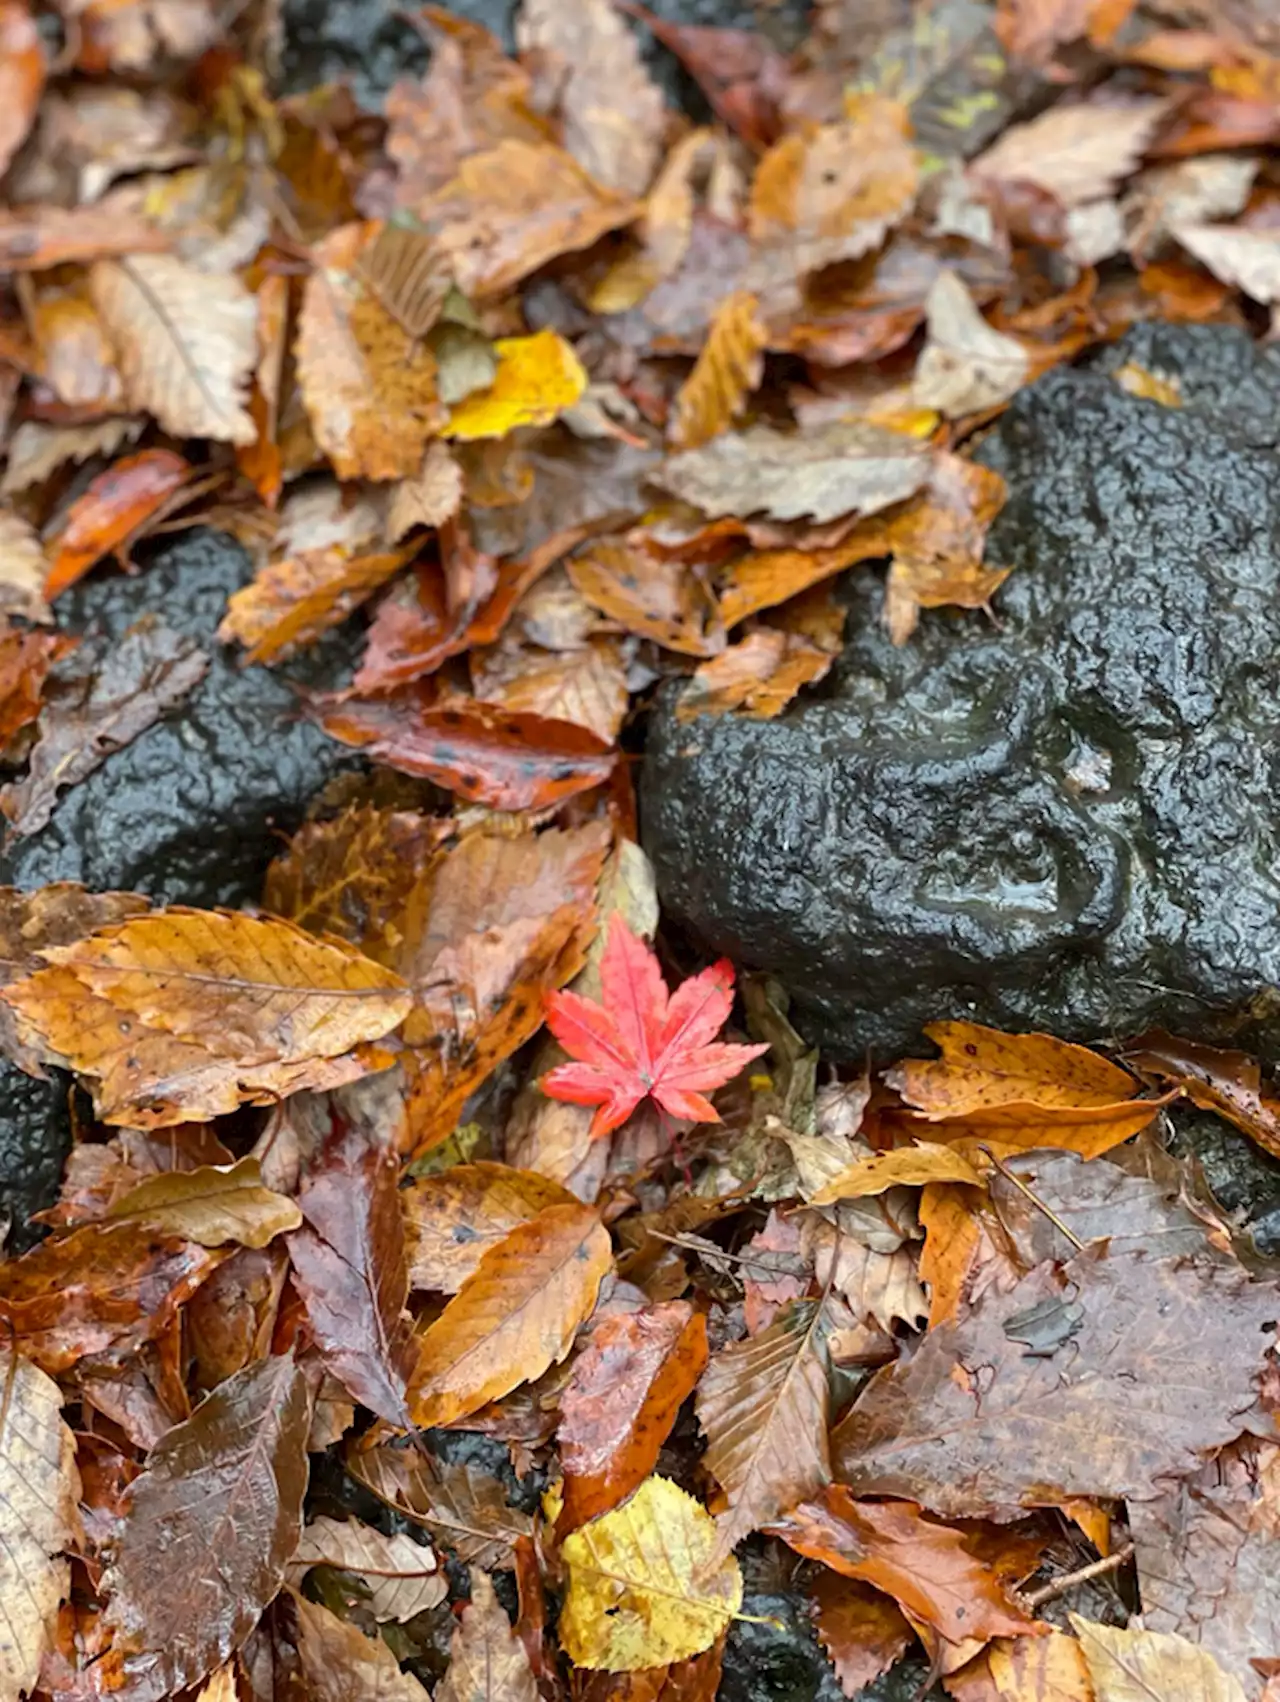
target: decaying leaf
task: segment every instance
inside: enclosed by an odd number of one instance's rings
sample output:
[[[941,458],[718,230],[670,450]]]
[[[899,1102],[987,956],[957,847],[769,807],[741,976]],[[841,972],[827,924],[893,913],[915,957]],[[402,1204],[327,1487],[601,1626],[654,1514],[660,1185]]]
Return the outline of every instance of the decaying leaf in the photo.
[[[360,1628],[316,1603],[296,1595],[291,1599],[298,1626],[297,1655],[308,1696],[319,1702],[349,1702],[356,1697],[378,1698],[378,1702],[429,1702],[428,1691],[412,1673],[402,1670],[387,1643],[380,1637],[366,1636]]]
[[[53,619],[44,598],[44,582],[49,569],[45,552],[33,527],[19,515],[6,509],[0,509],[0,612],[22,616],[35,622],[47,623]]]
[[[576,1665],[626,1672],[687,1659],[712,1646],[741,1606],[742,1576],[732,1556],[716,1562],[717,1528],[701,1505],[668,1479],[649,1476],[625,1504],[568,1536],[561,1549],[569,1580],[559,1626],[562,1644]]]
[[[650,1475],[683,1401],[692,1392],[707,1363],[706,1321],[685,1301],[673,1301],[628,1314],[603,1318],[595,1325],[588,1344],[575,1360],[572,1375],[561,1397],[558,1438],[564,1477],[564,1499],[560,1529],[575,1529],[619,1504]]]
[[[302,1216],[294,1202],[264,1186],[258,1161],[250,1156],[225,1166],[206,1166],[187,1171],[162,1172],[139,1183],[111,1205],[105,1215],[105,1221],[127,1220],[146,1224],[164,1233],[184,1237],[205,1246],[218,1246],[230,1241],[252,1248],[262,1248],[277,1235],[298,1228]]]
[[[103,556],[126,547],[129,540],[161,509],[189,478],[192,470],[184,458],[169,449],[148,449],[124,458],[97,476],[71,506],[52,548],[53,559],[43,592],[51,600],[79,579]]]
[[[308,1523],[289,1563],[285,1579],[297,1586],[311,1568],[322,1565],[358,1575],[367,1591],[369,1609],[379,1621],[404,1621],[441,1603],[448,1592],[444,1572],[431,1547],[402,1534],[390,1537],[356,1519],[340,1520],[323,1516]]]
[[[35,115],[45,83],[45,58],[37,25],[24,0],[5,0],[0,7],[0,177],[6,172],[13,156],[25,137]]]
[[[856,1199],[880,1193],[898,1184],[914,1186],[947,1182],[982,1185],[982,1177],[963,1154],[943,1145],[919,1141],[909,1147],[882,1152],[859,1160],[827,1182],[811,1196],[811,1204],[822,1205],[845,1199]]]
[[[539,1692],[525,1649],[512,1627],[488,1577],[482,1570],[471,1570],[471,1599],[462,1613],[451,1644],[449,1668],[436,1694],[436,1702],[537,1702]]]
[[[257,302],[236,277],[203,272],[169,255],[135,254],[121,260],[97,260],[90,273],[91,299],[112,341],[131,407],[152,413],[175,437],[204,437],[235,444],[252,444],[258,432],[243,403],[257,355],[256,328]]]
[[[59,1606],[70,1591],[70,1569],[61,1553],[73,1545],[79,1525],[78,1505],[81,1489],[73,1434],[61,1417],[62,1395],[52,1379],[26,1359],[18,1358],[12,1342],[0,1362],[5,1393],[3,1425],[0,1429],[0,1492],[4,1538],[0,1550],[0,1695],[16,1698],[34,1692],[44,1653],[52,1647]]]
[[[1007,401],[1027,381],[1032,367],[1028,352],[1014,337],[996,331],[986,323],[961,278],[946,268],[939,273],[926,301],[927,337],[918,361],[912,392],[914,405],[934,409],[949,418],[988,411]]]
[[[666,560],[623,540],[606,539],[589,544],[572,557],[566,567],[575,589],[587,602],[631,632],[654,639],[665,647],[686,655],[711,656],[723,647],[723,637],[715,623],[713,600],[687,568],[678,561]]]
[[[1012,126],[973,164],[977,176],[996,182],[1026,182],[1045,190],[1067,208],[1077,207],[1110,194],[1120,180],[1136,168],[1166,106],[1159,100],[1139,100],[1124,105],[1066,104],[1055,106],[1025,124]]]
[[[456,515],[462,500],[464,481],[462,471],[445,444],[437,438],[428,445],[421,469],[398,485],[393,493],[386,520],[386,537],[389,542],[398,542],[415,526],[438,528]]]
[[[1081,1643],[1062,1632],[1054,1631],[1045,1637],[994,1640],[979,1658],[948,1679],[946,1689],[955,1702],[1097,1702]]]
[[[758,300],[748,292],[736,292],[725,299],[716,310],[704,347],[692,372],[673,402],[672,442],[682,449],[697,448],[727,428],[741,411],[749,393],[758,387],[763,374],[763,352],[768,336],[757,316]]]
[[[818,1634],[847,1698],[858,1699],[864,1689],[896,1662],[911,1641],[913,1629],[891,1597],[825,1569],[815,1584]]]
[[[699,1422],[707,1438],[706,1464],[728,1496],[728,1509],[719,1522],[719,1552],[728,1551],[753,1530],[776,1520],[786,1509],[821,1491],[831,1476],[828,1442],[830,1402],[824,1314],[821,1302],[794,1301],[763,1332],[716,1354],[698,1386],[697,1407]]]
[[[577,1204],[550,1206],[491,1247],[438,1319],[420,1336],[409,1402],[414,1424],[422,1428],[447,1424],[536,1377],[567,1354],[577,1329],[594,1307],[599,1286],[612,1261],[610,1238],[592,1209]]]
[[[473,1466],[440,1461],[425,1451],[383,1444],[368,1450],[354,1450],[348,1463],[353,1475],[389,1506],[424,1527],[464,1563],[492,1570],[511,1567],[514,1544],[532,1535],[532,1518],[508,1506],[502,1484],[495,1478]]]
[[[280,1586],[299,1537],[307,1478],[306,1443],[312,1409],[304,1375],[291,1354],[259,1360],[212,1392],[186,1422],[169,1431],[150,1455],[147,1468],[134,1485],[116,1556],[104,1580],[109,1617],[132,1684],[143,1694],[160,1697],[201,1682],[243,1642]]]
[[[1073,1613],[1070,1619],[1082,1646],[1097,1702],[1148,1702],[1148,1698],[1179,1697],[1191,1702],[1246,1702],[1246,1692],[1238,1680],[1228,1675],[1207,1652],[1175,1634],[1120,1628],[1090,1622]]]

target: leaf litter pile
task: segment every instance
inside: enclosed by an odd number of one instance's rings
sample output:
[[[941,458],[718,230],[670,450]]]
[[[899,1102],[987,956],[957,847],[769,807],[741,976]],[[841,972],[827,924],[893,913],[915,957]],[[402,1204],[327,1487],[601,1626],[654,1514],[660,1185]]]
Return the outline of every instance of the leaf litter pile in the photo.
[[[1148,317],[1233,322],[1262,334],[1280,290],[1280,32],[1269,6],[1003,0],[976,30],[966,9],[818,3],[797,52],[744,32],[679,27],[612,0],[522,0],[513,58],[477,24],[426,6],[431,66],[369,114],[340,86],[274,99],[279,13],[200,0],[0,0],[0,417],[0,707],[9,833],[38,833],[74,784],[198,687],[208,660],[153,611],[106,655],[53,625],[58,597],[90,571],[119,571],[143,539],[199,523],[231,533],[256,561],[218,633],[250,665],[276,665],[354,616],[365,646],[349,689],[301,700],[301,712],[370,760],[368,782],[320,807],[269,868],[258,909],[208,912],[67,885],[0,893],[0,1046],[27,1071],[76,1077],[75,1141],[39,1244],[0,1263],[0,1697],[423,1702],[695,1702],[715,1696],[750,1566],[799,1598],[848,1697],[901,1661],[956,1702],[1238,1702],[1280,1697],[1280,1382],[1275,1281],[1158,1138],[1181,1096],[1280,1155],[1280,1111],[1253,1060],[1154,1032],[1113,1058],[1044,1036],[935,1024],[936,1055],[861,1078],[808,1052],[771,985],[655,947],[658,905],[636,833],[631,771],[653,687],[683,679],[680,714],[773,715],[830,669],[842,641],[841,571],[887,560],[890,633],[907,644],[924,608],[983,609],[1010,567],[982,555],[1005,488],[963,448],[1034,376]],[[672,112],[639,52],[643,19],[707,99],[704,126]],[[1182,403],[1174,379],[1130,365],[1115,380],[1163,407]]]

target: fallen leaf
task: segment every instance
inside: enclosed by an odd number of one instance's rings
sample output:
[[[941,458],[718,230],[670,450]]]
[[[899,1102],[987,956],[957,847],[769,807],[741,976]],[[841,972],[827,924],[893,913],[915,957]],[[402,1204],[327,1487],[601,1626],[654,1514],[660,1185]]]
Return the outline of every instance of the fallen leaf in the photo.
[[[768,335],[757,316],[758,300],[753,294],[741,291],[727,296],[717,309],[694,369],[678,393],[673,404],[671,441],[682,450],[701,446],[727,428],[743,409],[747,396],[760,385],[764,370],[763,353]]]
[[[412,341],[424,338],[437,322],[453,284],[451,270],[431,240],[422,232],[400,224],[385,223],[355,262],[362,282]]]
[[[619,1673],[575,1667],[571,1674],[573,1702],[715,1702],[722,1676],[724,1639],[722,1635],[710,1648],[687,1660],[656,1667]]]
[[[668,1479],[648,1477],[625,1504],[566,1537],[561,1552],[569,1580],[559,1623],[560,1642],[575,1665],[624,1672],[687,1659],[714,1645],[741,1606],[742,1576],[732,1556],[714,1561],[718,1532],[702,1505]]]
[[[710,129],[698,128],[679,140],[663,163],[644,204],[644,211],[629,234],[636,246],[616,260],[591,288],[587,302],[593,312],[605,315],[625,311],[640,304],[658,284],[678,271],[688,251],[693,229],[695,201],[691,178],[704,157],[718,146],[720,139]]]
[[[52,546],[52,560],[43,593],[50,601],[79,580],[103,556],[123,548],[158,512],[162,512],[193,473],[185,458],[168,449],[146,449],[117,462],[96,477],[71,506]]]
[[[0,9],[0,177],[6,172],[15,153],[25,138],[38,108],[45,83],[45,61],[39,31],[24,0],[5,0]]]
[[[538,1702],[539,1692],[524,1647],[514,1631],[486,1573],[475,1567],[470,1574],[471,1601],[464,1607],[452,1639],[448,1669],[436,1693],[435,1702]]]
[[[526,713],[582,726],[607,745],[617,741],[629,707],[626,672],[617,642],[606,638],[595,638],[566,654],[552,655],[526,646],[512,649],[502,646],[484,656],[472,653],[473,684],[478,699],[498,705],[514,713]]]
[[[49,685],[26,775],[0,790],[0,806],[16,835],[38,833],[49,822],[61,790],[80,781],[191,693],[204,678],[210,659],[190,640],[153,615],[146,615],[113,644],[91,640],[82,644],[73,659],[63,664]]]
[[[498,364],[492,385],[467,397],[452,409],[441,435],[463,441],[504,436],[517,427],[548,425],[579,400],[587,385],[587,375],[570,344],[549,328],[530,336],[501,339],[493,346]]]
[[[567,1355],[577,1329],[593,1309],[600,1283],[613,1262],[610,1239],[593,1210],[577,1204],[550,1206],[491,1247],[440,1316],[420,1337],[409,1399],[414,1425],[424,1429],[453,1422],[537,1376]]]
[[[1146,369],[1136,362],[1128,361],[1117,368],[1112,375],[1116,383],[1129,394],[1141,399],[1154,401],[1165,407],[1177,408],[1182,406],[1182,397],[1179,382],[1175,379],[1168,379]]]
[[[51,1374],[61,1374],[86,1356],[131,1347],[162,1335],[185,1302],[217,1265],[221,1256],[175,1237],[127,1224],[94,1224],[46,1240],[21,1257],[0,1265],[0,1309],[22,1353]]]
[[[109,340],[82,283],[71,287],[45,287],[31,304],[30,319],[42,379],[60,403],[75,411],[119,413],[124,401],[123,385]]]
[[[290,1354],[258,1360],[207,1396],[188,1420],[169,1431],[151,1453],[146,1471],[135,1481],[115,1557],[104,1578],[108,1620],[116,1629],[116,1648],[124,1654],[131,1694],[158,1698],[199,1683],[241,1645],[281,1586],[287,1562],[297,1546],[307,1479],[306,1446],[311,1404],[303,1374]]]
[[[19,493],[43,482],[68,461],[80,462],[97,455],[110,456],[140,435],[144,422],[136,418],[121,416],[77,426],[54,426],[31,420],[23,421],[13,433],[8,446],[7,465],[0,481],[0,494],[7,496]],[[6,522],[17,517],[1,516],[0,521],[0,550],[4,547]],[[18,613],[27,611],[0,601],[0,611]],[[4,581],[0,578],[0,600],[8,595]],[[45,618],[32,613],[27,618]]]
[[[746,29],[677,24],[630,0],[618,0],[625,10],[642,20],[654,37],[673,53],[702,90],[717,116],[754,150],[761,150],[774,140],[780,127],[778,107],[790,73],[790,63],[760,34]]]
[[[982,1186],[983,1178],[966,1157],[952,1148],[934,1143],[919,1142],[908,1147],[877,1153],[859,1160],[824,1185],[811,1196],[811,1204],[822,1205],[845,1199],[856,1199],[880,1193],[895,1185],[921,1186],[932,1183],[964,1183]]]
[[[1081,1644],[1061,1631],[1053,1631],[1041,1638],[997,1639],[974,1661],[946,1679],[946,1689],[956,1702],[1096,1702]]]
[[[1068,210],[1111,194],[1120,180],[1136,168],[1166,108],[1165,101],[1137,100],[1125,105],[1082,104],[1053,106],[1029,122],[1011,126],[970,167],[976,177],[998,183],[1030,183],[1054,196]]]
[[[7,746],[17,733],[34,721],[39,713],[46,680],[54,663],[74,648],[74,641],[60,634],[9,626],[0,633],[0,747]]]
[[[307,1171],[297,1200],[305,1223],[290,1236],[289,1249],[294,1281],[324,1365],[353,1399],[394,1425],[408,1428],[406,1388],[413,1362],[408,1321],[404,1315],[408,1285],[396,1155],[390,1146],[380,1146],[355,1124],[334,1111],[329,1135]]]
[[[315,266],[304,287],[295,354],[299,382],[313,433],[339,478],[408,479],[420,470],[426,446],[447,417],[437,392],[435,359],[428,345],[408,334],[361,279],[357,264],[377,236],[378,226],[352,223],[331,232],[315,248]]]
[[[683,1402],[694,1389],[707,1363],[706,1321],[687,1302],[675,1301],[600,1319],[593,1329],[589,1342],[575,1360],[571,1376],[561,1396],[558,1438],[565,1496],[559,1526],[562,1534],[606,1513],[626,1499],[651,1473]]]
[[[893,559],[886,587],[884,615],[893,643],[905,643],[917,626],[920,609],[953,606],[973,609],[984,608],[1008,576],[1009,568],[985,565],[983,558],[987,530],[1003,507],[1008,493],[1001,475],[959,456],[945,453],[936,456],[926,488],[883,522],[867,521],[858,530],[868,532],[879,527],[881,543]]]
[[[1204,224],[1181,224],[1173,232],[1178,242],[1222,282],[1239,288],[1256,301],[1270,303],[1280,298],[1280,239],[1275,232]]]
[[[437,528],[456,515],[461,505],[464,486],[462,470],[444,443],[437,439],[428,444],[421,470],[398,485],[393,492],[387,515],[385,534],[389,542],[398,542],[415,526]]]
[[[831,1475],[828,1439],[830,1404],[824,1309],[820,1302],[794,1301],[759,1335],[721,1350],[711,1361],[698,1387],[697,1416],[707,1440],[706,1464],[728,1497],[728,1510],[719,1518],[717,1555],[729,1551],[753,1530],[771,1523],[798,1502],[821,1492]]]
[[[448,1584],[432,1548],[404,1534],[388,1536],[357,1519],[338,1520],[323,1515],[307,1524],[286,1569],[286,1581],[297,1588],[310,1568],[321,1565],[358,1575],[365,1587],[369,1609],[379,1622],[407,1620],[440,1604],[448,1594]]]
[[[913,1630],[891,1597],[825,1569],[816,1581],[817,1632],[846,1697],[855,1699],[901,1657],[912,1640]]]
[[[453,1294],[474,1271],[484,1253],[518,1224],[527,1222],[548,1206],[574,1204],[574,1197],[557,1183],[533,1173],[490,1161],[453,1167],[439,1175],[418,1179],[400,1194],[407,1232],[410,1287]]]
[[[7,271],[44,271],[67,263],[96,261],[106,256],[138,256],[170,247],[170,238],[145,218],[106,204],[73,208],[27,205],[14,209],[0,209],[0,262]]]
[[[560,113],[565,148],[596,182],[623,195],[641,195],[648,188],[659,159],[666,112],[663,96],[640,54],[637,39],[608,0],[586,0],[569,10],[553,0],[522,0],[515,33],[522,56],[535,66],[539,82],[554,90],[551,105]]]
[[[48,569],[45,552],[33,527],[16,513],[0,509],[0,612],[19,616],[37,623],[49,624],[53,615],[44,599],[43,588]]]
[[[231,1240],[250,1248],[263,1248],[277,1235],[298,1228],[302,1216],[294,1202],[262,1185],[259,1161],[249,1156],[229,1165],[200,1167],[189,1171],[174,1170],[143,1180],[111,1205],[104,1215],[105,1221],[127,1220],[213,1248]]]
[[[1073,1613],[1070,1621],[1080,1640],[1097,1702],[1140,1702],[1167,1697],[1187,1698],[1187,1702],[1246,1702],[1246,1693],[1239,1681],[1225,1673],[1210,1654],[1177,1635],[1136,1629],[1122,1629],[1088,1621]]]
[[[356,1450],[349,1456],[348,1469],[370,1491],[404,1517],[424,1526],[438,1542],[451,1549],[461,1562],[490,1570],[511,1567],[514,1544],[532,1535],[533,1519],[507,1505],[505,1489],[497,1479],[471,1465],[442,1462],[425,1451],[383,1444],[368,1450]]]
[[[468,296],[488,297],[500,295],[557,256],[589,247],[608,231],[629,223],[640,211],[633,201],[610,192],[587,175],[568,153],[547,143],[506,138],[487,150],[464,157],[452,179],[412,206],[450,261],[459,287]]]
[[[298,1629],[296,1644],[298,1661],[307,1696],[315,1702],[357,1702],[363,1698],[376,1698],[378,1702],[429,1702],[429,1693],[412,1673],[402,1670],[387,1643],[379,1636],[366,1636],[359,1627],[297,1594],[291,1598]]]
[[[911,1360],[878,1371],[831,1439],[837,1472],[857,1493],[911,1496],[938,1512],[953,1516],[999,1516],[1019,1507],[1058,1505],[1074,1497],[1152,1499],[1165,1479],[1198,1470],[1201,1455],[1239,1435],[1255,1397],[1264,1334],[1277,1317],[1277,1300],[1268,1285],[1250,1283],[1239,1269],[1133,1252],[1114,1254],[1104,1241],[1059,1265],[1040,1263],[1007,1292],[990,1290],[955,1321],[931,1329]],[[1051,1327],[1056,1316],[1066,1327],[1056,1346],[1026,1351],[1025,1336],[1005,1330],[1034,1315]]]
[[[1177,1087],[1195,1104],[1227,1119],[1273,1156],[1280,1156],[1280,1102],[1263,1090],[1259,1062],[1245,1053],[1209,1047],[1155,1030],[1125,1049],[1124,1057],[1135,1070]]]
[[[828,1486],[821,1498],[799,1504],[770,1528],[800,1554],[823,1563],[844,1577],[870,1584],[895,1599],[910,1618],[931,1628],[949,1643],[963,1644],[967,1639],[1027,1635],[1035,1630],[1035,1622],[1011,1602],[994,1568],[973,1549],[965,1533],[931,1518],[910,1501],[859,1501],[843,1483]]]
[[[654,951],[631,931],[623,915],[614,912],[601,964],[602,1005],[571,992],[550,993],[545,1000],[547,1026],[573,1061],[554,1068],[539,1083],[547,1096],[599,1107],[591,1128],[594,1139],[621,1125],[647,1096],[671,1116],[718,1123],[719,1115],[703,1094],[737,1075],[751,1059],[768,1050],[767,1045],[746,1046],[712,1042],[730,1013],[734,973],[727,959],[683,983],[674,994],[668,992]]]
[[[654,482],[712,516],[767,514],[777,520],[833,520],[846,515],[874,513],[914,494],[929,477],[929,460],[920,440],[860,421],[836,423],[808,433],[787,434],[762,424],[738,433],[722,434],[701,447],[670,456],[652,475]]]
[[[253,484],[266,506],[276,509],[284,480],[283,456],[278,442],[290,323],[291,297],[290,279],[270,272],[260,283],[257,293],[258,310],[256,334],[257,358],[248,405],[257,436],[255,443],[236,446],[236,466]]]
[[[233,275],[203,272],[172,256],[133,254],[123,260],[97,260],[89,273],[92,301],[112,341],[131,407],[151,413],[175,437],[202,437],[235,444],[254,443],[258,432],[243,403],[257,356],[257,301]]]
[[[0,1503],[4,1508],[4,1542],[0,1550],[0,1600],[4,1605],[4,1632],[0,1640],[0,1694],[14,1698],[34,1692],[43,1659],[53,1645],[59,1606],[70,1595],[70,1568],[62,1553],[74,1546],[79,1528],[80,1476],[76,1468],[76,1440],[61,1415],[63,1396],[52,1379],[30,1362],[17,1356],[13,1340],[3,1358],[4,1422],[0,1434]]]
[[[952,1139],[968,1133],[1022,1147],[1061,1146],[1093,1158],[1132,1137],[1151,1121],[1164,1101],[1142,1101],[1133,1096],[1138,1084],[1124,1071],[1090,1050],[1041,1034],[1011,1035],[968,1022],[926,1024],[925,1033],[943,1052],[938,1060],[906,1060],[886,1073],[886,1080],[941,1134],[943,1124]]]
[[[951,420],[972,413],[985,413],[1008,401],[1032,375],[1029,351],[1015,338],[995,330],[983,318],[961,278],[952,270],[942,269],[933,284],[926,301],[927,332],[925,345],[918,358],[912,392],[913,405],[936,410]]]
[[[853,96],[846,101],[846,117],[835,123],[805,126],[780,139],[758,164],[751,192],[748,227],[755,244],[780,250],[796,275],[803,276],[836,262],[852,260],[880,246],[887,232],[910,212],[919,183],[920,155],[910,142],[910,120],[902,102],[873,93]]]
[[[591,543],[571,557],[566,567],[572,584],[584,600],[626,629],[678,652],[698,656],[712,656],[723,647],[723,636],[716,625],[713,599],[681,562],[662,558],[630,541],[607,539]]]

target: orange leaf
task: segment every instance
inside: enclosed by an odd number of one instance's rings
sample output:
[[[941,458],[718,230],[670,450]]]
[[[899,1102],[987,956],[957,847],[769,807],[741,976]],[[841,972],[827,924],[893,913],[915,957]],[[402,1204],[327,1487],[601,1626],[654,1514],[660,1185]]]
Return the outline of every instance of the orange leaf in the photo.
[[[1175,1086],[1195,1104],[1227,1119],[1273,1156],[1280,1157],[1280,1102],[1262,1090],[1259,1062],[1245,1053],[1209,1047],[1155,1030],[1123,1054],[1132,1068]]]
[[[503,710],[465,699],[428,709],[412,690],[379,700],[350,700],[314,711],[319,723],[329,735],[404,773],[425,777],[471,801],[508,811],[543,809],[606,781],[615,763],[613,751],[593,734],[573,723]]]
[[[401,1192],[400,1199],[406,1222],[410,1286],[453,1294],[474,1271],[485,1251],[519,1223],[527,1222],[551,1204],[574,1204],[574,1197],[558,1183],[533,1173],[490,1161],[452,1167],[441,1175],[422,1178]]]
[[[0,746],[7,745],[17,732],[35,720],[40,710],[44,683],[54,662],[74,648],[74,641],[60,634],[11,627],[0,633]]]
[[[759,386],[764,370],[763,353],[768,337],[757,316],[758,299],[752,294],[740,291],[728,296],[717,308],[704,345],[693,370],[674,400],[671,440],[679,448],[692,448],[704,443],[725,429],[741,412],[748,394]]]
[[[30,316],[33,336],[39,350],[41,375],[59,400],[71,408],[114,413],[124,406],[124,388],[106,331],[92,305],[83,282],[76,288],[46,288],[34,302]]]
[[[673,1301],[632,1313],[603,1318],[593,1328],[588,1345],[575,1360],[572,1375],[561,1398],[558,1436],[564,1480],[564,1504],[558,1527],[561,1536],[617,1506],[652,1472],[684,1400],[693,1390],[707,1363],[706,1320],[685,1301]]]
[[[39,32],[24,0],[5,0],[0,7],[0,177],[6,172],[13,156],[24,139],[36,112],[45,81],[44,56]]]
[[[582,726],[609,745],[616,741],[631,702],[621,653],[617,640],[595,637],[579,648],[555,655],[531,646],[502,646],[489,653],[472,653],[471,660],[476,696],[483,701],[496,703],[511,711],[529,713]]]
[[[582,597],[624,628],[680,653],[703,657],[715,655],[723,648],[723,636],[716,622],[713,601],[687,567],[675,560],[665,559],[632,542],[610,539],[589,544],[566,563],[569,577]]]
[[[71,506],[56,543],[43,594],[51,600],[79,580],[101,557],[124,546],[159,511],[190,477],[192,469],[184,458],[170,449],[147,449],[120,460],[93,479],[80,497]]]
[[[823,1186],[810,1200],[812,1205],[826,1205],[842,1199],[857,1199],[881,1193],[896,1185],[920,1186],[930,1183],[963,1183],[981,1185],[983,1179],[967,1158],[951,1147],[919,1141],[911,1146],[874,1154],[858,1161]]]
[[[955,1702],[1094,1702],[1095,1694],[1080,1642],[1056,1629],[1043,1638],[997,1639],[975,1660],[945,1680],[946,1689]]]
[[[449,1424],[539,1375],[567,1355],[578,1327],[593,1310],[600,1284],[612,1263],[611,1239],[593,1210],[577,1204],[551,1206],[488,1250],[477,1268],[437,1320],[422,1335],[409,1396],[414,1425],[424,1428]]]
[[[255,443],[236,445],[236,466],[252,482],[268,508],[276,508],[283,484],[282,454],[277,439],[286,354],[290,295],[288,278],[269,272],[258,288],[257,348],[258,356],[248,409],[257,434]]]
[[[419,546],[416,542],[395,549],[356,554],[343,544],[303,552],[266,565],[250,583],[232,594],[216,636],[226,642],[237,640],[246,647],[243,664],[274,662],[298,649],[342,621],[413,558]]]
[[[677,708],[677,720],[684,722],[703,714],[720,714],[735,710],[756,718],[771,718],[779,714],[804,686],[823,679],[835,661],[836,650],[814,643],[800,635],[763,627],[727,648],[721,655],[699,665]]]

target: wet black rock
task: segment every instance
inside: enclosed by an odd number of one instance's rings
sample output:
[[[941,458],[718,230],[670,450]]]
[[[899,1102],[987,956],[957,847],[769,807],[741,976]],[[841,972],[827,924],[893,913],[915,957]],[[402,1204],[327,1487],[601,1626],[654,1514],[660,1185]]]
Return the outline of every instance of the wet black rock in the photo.
[[[339,771],[352,766],[351,754],[301,718],[293,681],[319,690],[343,680],[358,641],[348,633],[335,635],[280,671],[238,667],[235,654],[213,638],[229,596],[251,574],[248,556],[232,539],[204,531],[185,534],[157,550],[136,577],[105,573],[87,579],[58,600],[58,618],[68,631],[109,646],[149,611],[199,644],[209,657],[208,672],[189,697],[61,796],[46,828],[30,837],[11,839],[0,855],[0,883],[31,889],[58,880],[76,880],[96,890],[133,889],[162,902],[237,906],[259,896],[264,869],[285,835],[299,823],[311,798]],[[66,1143],[66,1080],[37,1082],[6,1064],[0,1086],[0,1208],[19,1225],[55,1191]]]
[[[1271,1157],[1240,1131],[1213,1114],[1177,1104],[1170,1109],[1171,1134],[1167,1144],[1175,1157],[1195,1159],[1213,1198],[1260,1256],[1273,1259],[1280,1256],[1280,1161]]]
[[[1275,802],[1280,754],[1280,362],[1228,327],[1145,327],[1088,369],[1054,371],[1020,396],[977,453],[1006,477],[1010,498],[991,535],[986,559],[1015,568],[996,600],[996,620],[948,610],[925,615],[916,637],[896,651],[882,632],[880,572],[851,575],[848,647],[829,682],[774,723],[731,718],[677,722],[668,696],[652,723],[643,784],[644,833],[666,907],[708,945],[775,974],[794,992],[798,1025],[837,1056],[896,1053],[917,1044],[922,1023],[951,1016],[1093,1040],[1159,1023],[1176,1031],[1257,1044],[1280,1024],[1241,1022],[1241,1012],[1280,979],[1280,863]],[[1130,396],[1110,374],[1129,359],[1180,384],[1185,405],[1175,409]]]

